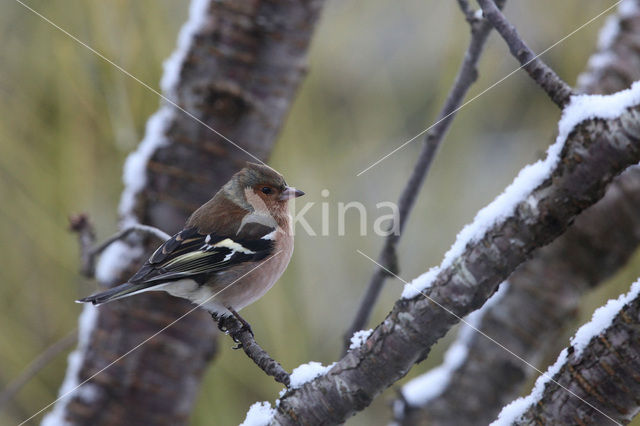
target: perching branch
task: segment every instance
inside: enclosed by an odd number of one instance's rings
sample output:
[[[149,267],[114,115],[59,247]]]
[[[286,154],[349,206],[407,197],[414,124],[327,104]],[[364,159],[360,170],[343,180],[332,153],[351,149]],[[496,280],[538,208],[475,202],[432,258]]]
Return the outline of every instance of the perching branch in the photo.
[[[533,189],[524,191],[518,197],[512,213],[490,225],[479,228],[477,237],[468,241],[460,253],[447,261],[424,292],[429,298],[418,295],[410,299],[398,300],[389,314],[361,347],[348,352],[328,373],[289,392],[281,399],[273,422],[283,424],[324,422],[339,423],[366,406],[382,391],[407,373],[412,366],[427,356],[433,344],[464,316],[481,306],[503,281],[538,248],[545,245],[564,232],[578,213],[598,201],[613,178],[627,167],[640,162],[640,105],[631,105],[615,119],[588,119],[573,128],[551,169],[545,173],[546,178]],[[432,300],[447,308],[449,312],[434,304]]]
[[[595,333],[584,348],[577,342],[578,347],[570,346],[567,350],[562,352],[555,367],[560,367],[556,374],[551,373],[554,380],[564,387],[569,389],[576,395],[571,395],[556,383],[547,381],[542,394],[526,400],[532,403],[525,410],[520,418],[515,418],[515,424],[522,425],[555,424],[609,424],[611,420],[624,424],[630,422],[640,410],[640,377],[638,373],[640,369],[640,297],[636,296],[624,305],[614,317],[610,325],[605,327],[596,320],[584,326]],[[625,297],[631,297],[640,284],[636,283]],[[612,309],[616,304],[607,306],[603,309]]]
[[[568,85],[531,50],[520,37],[515,28],[506,18],[502,13],[493,0],[478,0],[478,4],[481,6],[484,16],[493,26],[506,42],[512,54],[520,63],[530,76],[548,95],[561,109],[567,105],[573,92],[570,86]]]
[[[640,168],[634,167],[627,170],[610,185],[604,198],[579,216],[569,230],[550,245],[539,250],[534,258],[516,270],[508,279],[510,286],[499,302],[486,309],[478,328],[535,365],[555,355],[558,350],[558,340],[575,319],[582,296],[590,289],[598,285],[622,268],[640,244]],[[497,417],[501,407],[521,394],[523,385],[534,371],[482,336],[475,334],[465,342],[468,354],[451,373],[440,394],[420,402],[415,406],[404,403],[407,399],[400,397],[394,404],[395,423],[408,425],[427,423],[440,425],[487,424]],[[640,34],[640,8],[633,14],[617,14],[617,32],[608,45],[602,47],[590,58],[587,71],[580,75],[578,88],[587,93],[609,94],[629,87],[633,81],[640,80],[640,52],[637,48],[637,39]],[[612,24],[610,20],[606,30],[610,33]],[[431,386],[427,381],[420,386]]]
[[[274,377],[274,379],[288,387],[290,382],[289,375],[278,362],[273,359],[269,355],[256,341],[250,328],[237,319],[231,316],[223,317],[219,320],[214,317],[214,321],[216,321],[220,329],[231,336],[235,342],[239,344],[238,348],[242,348],[249,358],[268,375]]]
[[[485,20],[476,20],[466,0],[459,0],[459,6],[469,22],[471,29],[471,37],[470,42],[455,80],[436,123],[426,135],[420,154],[410,177],[403,190],[398,203],[398,233],[392,232],[387,236],[382,250],[378,258],[380,263],[384,268],[376,267],[352,324],[344,336],[343,355],[348,350],[352,335],[357,331],[365,328],[385,281],[390,275],[386,272],[385,268],[397,274],[398,270],[396,248],[403,232],[405,225],[438,149],[456,115],[458,109],[472,84],[477,80],[478,73],[476,67],[482,53],[485,43],[492,28],[491,24]],[[501,8],[507,0],[498,0],[498,4]]]
[[[79,214],[70,217],[70,229],[78,234],[80,248],[81,264],[81,273],[89,278],[93,278],[95,274],[95,268],[96,258],[108,247],[115,242],[124,239],[133,233],[145,237],[151,237],[164,242],[171,238],[171,236],[159,229],[151,226],[139,224],[134,224],[116,233],[99,245],[95,245],[95,231],[87,215],[85,214]]]

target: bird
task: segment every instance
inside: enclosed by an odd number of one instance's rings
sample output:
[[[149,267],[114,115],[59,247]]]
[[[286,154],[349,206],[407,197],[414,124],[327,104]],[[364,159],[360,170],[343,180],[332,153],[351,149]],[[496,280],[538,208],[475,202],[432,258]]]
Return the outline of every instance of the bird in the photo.
[[[304,192],[288,185],[281,174],[267,165],[248,162],[245,167],[235,174],[212,198],[191,214],[182,230],[160,245],[144,264],[127,282],[104,291],[76,301],[98,305],[150,291],[163,291],[173,296],[184,298],[204,308],[217,320],[233,315],[246,327],[251,329],[237,312],[261,298],[275,283],[286,269],[292,256],[294,244],[291,218],[288,207],[289,200],[302,196]]]

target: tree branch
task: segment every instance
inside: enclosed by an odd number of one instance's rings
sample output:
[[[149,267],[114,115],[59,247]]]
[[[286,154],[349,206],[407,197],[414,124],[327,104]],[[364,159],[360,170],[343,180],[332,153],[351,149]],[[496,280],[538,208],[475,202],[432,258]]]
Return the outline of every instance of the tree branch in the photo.
[[[582,295],[614,274],[624,265],[640,244],[640,168],[629,168],[611,184],[604,198],[579,216],[573,226],[552,244],[540,249],[533,258],[508,277],[509,286],[502,298],[485,311],[477,327],[534,365],[538,365],[550,355],[557,353],[557,343],[576,316]],[[394,403],[395,421],[405,425],[424,423],[443,425],[474,424],[488,424],[495,418],[503,406],[521,393],[522,387],[534,371],[486,338],[472,331],[473,335],[464,342],[467,355],[458,367],[451,372],[448,382],[441,393],[417,406],[402,402],[412,400],[409,395]],[[432,386],[429,382],[421,383],[421,388]]]
[[[347,353],[328,373],[289,392],[281,399],[274,419],[275,423],[288,424],[321,421],[338,423],[367,406],[380,392],[407,373],[413,364],[425,358],[433,344],[464,316],[481,306],[504,279],[536,249],[548,243],[565,231],[576,215],[600,199],[607,184],[625,168],[640,161],[640,114],[638,105],[633,105],[615,119],[588,119],[573,127],[555,163],[544,180],[534,189],[520,193],[521,188],[511,187],[520,194],[512,214],[505,213],[504,207],[493,211],[493,226],[487,210],[478,217],[475,227],[484,226],[476,237],[460,241],[460,254],[448,254],[435,277],[424,291],[429,298],[418,296],[397,301],[389,315],[375,330],[363,346]],[[436,306],[434,302],[444,306],[457,317]],[[530,169],[522,175],[530,177],[534,170]],[[508,202],[501,196],[499,203]],[[464,235],[474,231],[467,229]]]
[[[638,374],[640,367],[640,290],[640,281],[634,284],[631,291],[616,301],[610,301],[592,321],[581,328],[572,340],[572,346],[562,352],[554,365],[547,371],[547,375],[553,377],[554,382],[549,381],[548,377],[541,377],[536,384],[536,393],[504,408],[499,419],[517,424],[603,424],[612,420],[621,423],[628,423],[640,410],[640,378]],[[609,326],[606,318],[613,318]],[[571,389],[571,395],[566,389]]]
[[[535,365],[558,352],[558,340],[575,318],[582,295],[591,288],[599,285],[625,265],[640,243],[640,169],[635,167],[627,170],[610,185],[604,198],[579,216],[568,231],[550,245],[539,250],[534,258],[516,270],[508,279],[510,286],[498,303],[485,310],[478,328]],[[534,371],[491,342],[474,333],[471,338],[459,343],[466,347],[467,355],[450,374],[449,379],[440,394],[425,399],[400,396],[394,403],[395,421],[406,425],[422,423],[444,425],[473,424],[487,424],[496,418],[502,406],[521,394],[522,386]],[[608,94],[628,88],[633,81],[640,80],[640,54],[636,41],[640,33],[640,8],[633,14],[616,15],[617,31],[609,44],[603,46],[591,57],[587,71],[578,78],[580,88],[591,94]],[[420,376],[420,388],[427,387],[432,390],[433,384]],[[605,29],[610,37],[613,23],[610,19]],[[412,405],[405,402],[409,400],[417,402]]]
[[[492,26],[485,20],[476,20],[466,0],[459,0],[460,7],[470,24],[471,30],[471,37],[470,42],[457,75],[436,123],[426,135],[420,154],[411,175],[402,192],[398,204],[398,233],[391,232],[386,238],[383,248],[378,258],[380,263],[385,268],[377,267],[374,272],[352,323],[344,336],[343,355],[348,350],[352,335],[357,331],[365,328],[385,281],[389,276],[385,269],[396,273],[398,270],[396,248],[403,232],[405,225],[438,149],[456,115],[458,109],[472,84],[477,80],[478,73],[476,68]],[[499,0],[498,4],[501,8],[507,0]]]
[[[143,237],[150,237],[164,242],[171,238],[170,235],[155,227],[141,224],[133,224],[122,230],[116,233],[99,245],[95,245],[95,231],[91,222],[86,214],[78,214],[70,217],[70,230],[78,234],[79,244],[80,248],[81,272],[86,277],[91,278],[95,278],[95,268],[96,258],[106,249],[112,244],[117,241],[126,239],[131,234],[136,234]]]
[[[238,348],[242,348],[249,358],[268,375],[274,377],[274,379],[288,387],[290,382],[289,374],[284,370],[280,364],[276,361],[257,343],[251,330],[243,325],[239,320],[231,316],[227,316],[217,320],[214,316],[214,321],[216,321],[220,329],[231,336],[235,342],[239,344]]]
[[[534,81],[546,92],[553,102],[562,109],[567,105],[573,93],[571,87],[558,77],[556,73],[541,60],[537,56],[525,43],[520,37],[515,28],[504,16],[493,0],[477,0],[482,9],[485,17],[493,26],[506,42],[512,54],[520,63]]]

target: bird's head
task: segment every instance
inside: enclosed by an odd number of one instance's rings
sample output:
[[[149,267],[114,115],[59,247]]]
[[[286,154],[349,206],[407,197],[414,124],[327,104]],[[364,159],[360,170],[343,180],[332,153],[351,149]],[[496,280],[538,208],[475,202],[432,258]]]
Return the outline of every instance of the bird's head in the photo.
[[[269,166],[253,163],[248,163],[243,169],[234,175],[232,179],[225,185],[224,190],[227,194],[232,199],[249,210],[255,211],[261,213],[268,213],[275,216],[286,212],[287,208],[288,200],[304,195],[304,192],[292,187],[288,186],[283,176]]]

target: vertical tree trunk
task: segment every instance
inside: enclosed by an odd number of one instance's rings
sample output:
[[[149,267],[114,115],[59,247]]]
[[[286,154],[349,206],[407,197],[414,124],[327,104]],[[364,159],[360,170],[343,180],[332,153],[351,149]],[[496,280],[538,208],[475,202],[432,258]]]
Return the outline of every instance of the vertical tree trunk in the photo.
[[[148,122],[145,138],[127,161],[124,174],[125,186],[119,211],[125,224],[139,222],[156,226],[170,233],[179,230],[190,213],[207,199],[247,161],[266,160],[304,74],[309,42],[323,2],[319,0],[292,1],[224,0],[192,0],[189,20],[181,31],[177,50],[165,65],[162,89],[166,97],[190,114],[166,102]],[[185,424],[189,417],[204,370],[215,351],[215,332],[210,316],[203,311],[196,310],[103,371],[105,367],[192,308],[190,304],[163,294],[148,294],[95,308],[87,305],[80,319],[80,339],[78,349],[70,355],[68,371],[60,392],[61,396],[89,378],[88,382],[60,400],[44,422],[101,425],[144,424]],[[154,243],[131,237],[124,243],[116,243],[105,252],[97,269],[97,277],[105,284],[111,285],[125,281],[148,253]]]

